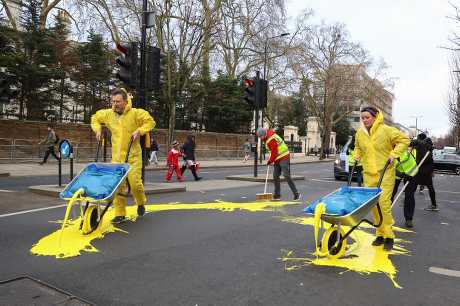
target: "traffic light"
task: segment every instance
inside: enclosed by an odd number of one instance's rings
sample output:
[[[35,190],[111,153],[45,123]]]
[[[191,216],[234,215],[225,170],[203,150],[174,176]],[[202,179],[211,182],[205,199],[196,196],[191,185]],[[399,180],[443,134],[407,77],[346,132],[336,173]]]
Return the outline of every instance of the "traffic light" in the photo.
[[[165,64],[164,62],[165,54],[162,53],[160,48],[149,46],[148,48],[147,63],[146,84],[147,90],[160,90],[164,82],[163,78],[165,69]]]
[[[252,107],[250,108],[255,108],[256,106],[256,82],[252,79],[244,79],[243,82],[245,94],[244,100]]]
[[[119,70],[116,75],[118,79],[132,89],[138,88],[138,74],[139,70],[138,65],[138,58],[139,48],[137,43],[132,42],[128,44],[117,44],[116,48],[122,55],[116,59],[116,62],[119,66]]]
[[[262,109],[267,107],[267,97],[268,81],[263,79],[258,79],[256,85],[256,97],[258,101],[259,108]]]

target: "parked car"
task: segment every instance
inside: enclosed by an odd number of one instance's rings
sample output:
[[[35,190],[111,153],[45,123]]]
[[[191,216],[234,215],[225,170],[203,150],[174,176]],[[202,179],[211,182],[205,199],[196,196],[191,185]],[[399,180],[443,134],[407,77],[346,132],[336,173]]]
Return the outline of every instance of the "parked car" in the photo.
[[[352,136],[349,136],[349,138],[347,142],[342,149],[340,153],[336,154],[336,156],[334,164],[334,176],[336,180],[347,180],[349,176],[349,172],[351,167],[349,165],[348,159],[349,151],[349,147],[352,141]],[[352,176],[352,179],[356,179],[359,172],[355,169]]]
[[[454,172],[458,175],[460,175],[460,156],[455,154],[444,154],[446,153],[439,155],[435,155],[433,160],[434,162],[433,166],[435,170],[449,171],[453,171]]]

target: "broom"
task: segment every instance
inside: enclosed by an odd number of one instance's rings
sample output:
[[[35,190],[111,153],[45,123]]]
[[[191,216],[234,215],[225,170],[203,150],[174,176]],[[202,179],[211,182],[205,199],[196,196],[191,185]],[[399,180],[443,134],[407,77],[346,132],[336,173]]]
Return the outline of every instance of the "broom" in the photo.
[[[272,193],[267,193],[267,186],[269,171],[269,165],[267,165],[267,170],[265,182],[264,193],[260,194],[256,194],[256,201],[269,201],[273,199],[273,197]]]

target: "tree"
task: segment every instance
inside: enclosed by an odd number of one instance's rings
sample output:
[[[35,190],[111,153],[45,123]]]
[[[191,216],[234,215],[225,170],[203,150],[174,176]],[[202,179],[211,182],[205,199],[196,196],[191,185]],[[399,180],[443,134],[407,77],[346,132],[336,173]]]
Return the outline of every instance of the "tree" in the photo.
[[[336,145],[344,146],[347,141],[348,141],[350,135],[352,137],[355,132],[351,127],[349,120],[344,117],[340,120],[335,122],[333,129],[336,133]]]
[[[90,31],[87,43],[83,43],[78,46],[76,51],[79,61],[78,68],[74,74],[74,78],[78,83],[74,97],[78,104],[83,107],[83,114],[84,122],[89,122],[91,113],[92,114],[99,109],[109,106],[107,104],[109,92],[108,86],[112,73],[110,68],[113,63],[113,57],[106,46],[103,41],[102,35]]]
[[[231,133],[248,133],[250,124],[252,117],[252,111],[246,103],[241,98],[243,95],[243,87],[239,84],[237,79],[223,75],[219,75],[215,81],[211,82],[209,90],[209,99],[205,114],[205,124],[207,131]]]
[[[366,51],[358,44],[351,41],[344,25],[340,24],[327,25],[323,24],[313,27],[305,27],[301,34],[301,42],[294,51],[296,62],[291,63],[295,75],[300,83],[301,90],[304,94],[304,98],[312,115],[318,117],[321,137],[321,158],[325,158],[326,151],[329,147],[330,133],[334,124],[350,114],[353,110],[353,105],[362,94],[359,84],[360,76],[369,62]]]
[[[446,110],[449,120],[452,131],[452,135],[456,139],[455,141],[456,146],[459,146],[460,138],[460,71],[460,56],[456,53],[451,56],[450,63],[451,72],[450,75],[450,87],[448,92],[448,96],[446,106]]]
[[[55,23],[50,29],[50,43],[56,51],[56,69],[58,70],[59,78],[54,82],[55,91],[59,97],[58,99],[59,103],[59,122],[63,120],[66,111],[69,112],[70,110],[66,108],[65,102],[65,98],[70,96],[71,92],[70,75],[78,61],[69,39],[70,28],[70,20],[66,12],[60,11],[55,17]]]
[[[56,102],[51,85],[51,79],[59,79],[59,72],[56,68],[56,51],[50,42],[50,38],[51,34],[49,30],[41,28],[40,19],[42,15],[40,13],[40,5],[38,1],[32,0],[24,10],[21,16],[22,25],[24,29],[23,38],[23,48],[19,66],[18,76],[21,87],[21,95],[20,112],[19,117],[22,118],[24,114],[24,105],[27,110],[27,119],[36,120],[43,120],[56,119],[57,115],[52,108]]]
[[[18,74],[17,72],[20,62],[19,54],[16,48],[16,41],[18,41],[18,37],[17,32],[1,24],[0,25],[0,67],[3,67],[0,70],[0,103],[7,106],[11,111],[14,107],[14,102],[17,100],[19,91],[17,90],[19,86]],[[2,115],[9,115],[7,109],[7,113]]]

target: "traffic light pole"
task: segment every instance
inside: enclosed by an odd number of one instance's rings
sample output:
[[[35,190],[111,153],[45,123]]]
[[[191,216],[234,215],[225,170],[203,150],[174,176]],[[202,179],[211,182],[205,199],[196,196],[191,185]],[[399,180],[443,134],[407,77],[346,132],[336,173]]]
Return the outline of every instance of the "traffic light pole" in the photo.
[[[146,42],[147,20],[147,4],[148,6],[147,0],[143,0],[142,16],[141,33],[140,59],[140,69],[138,95],[138,107],[145,109],[146,107],[146,48]],[[145,174],[145,163],[146,159],[145,140],[144,142],[145,137],[141,137],[142,161],[142,179],[144,182]]]
[[[255,146],[254,159],[254,177],[258,177],[258,170],[257,172],[258,164],[258,139],[257,132],[259,120],[259,101],[258,92],[256,88],[256,94],[254,106],[255,110],[255,136],[254,136],[256,147]],[[258,84],[258,82],[260,78],[260,73],[261,72],[257,71],[256,72],[255,84]],[[262,148],[262,144],[261,142],[261,146]]]

